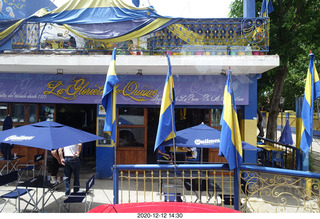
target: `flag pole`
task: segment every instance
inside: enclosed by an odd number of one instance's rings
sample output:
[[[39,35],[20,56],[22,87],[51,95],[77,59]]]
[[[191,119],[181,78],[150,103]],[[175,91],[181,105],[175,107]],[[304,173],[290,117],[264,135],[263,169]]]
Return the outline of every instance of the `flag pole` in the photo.
[[[173,137],[172,139],[173,141],[173,150],[174,154],[173,158],[174,170],[175,188],[175,199],[177,202],[177,187],[176,176],[177,172],[176,167],[176,153],[175,138],[174,133],[175,135],[174,124],[175,122],[173,118],[174,118],[174,110],[173,105],[174,104],[170,104],[171,117],[171,121]],[[170,95],[169,93],[171,103],[173,102],[173,100],[172,96],[173,96],[172,92],[172,88],[171,79],[173,80],[172,72],[170,68],[170,73],[171,73],[170,77],[170,81],[169,85]],[[169,54],[167,50],[167,55],[169,58]],[[171,65],[168,66],[171,68]],[[168,194],[167,194],[168,196],[170,195]]]
[[[234,103],[233,102],[233,98],[232,98],[231,103],[232,114],[233,130],[234,130],[233,134],[233,138],[235,145],[235,151],[236,167],[234,170],[234,206],[235,210],[240,210],[240,201],[239,203],[240,197],[240,175],[238,163],[237,146],[236,131],[235,120],[233,110]],[[233,97],[234,97],[234,95],[232,85],[232,73],[230,76],[230,87],[231,97]],[[231,67],[229,67],[229,75],[231,71]]]

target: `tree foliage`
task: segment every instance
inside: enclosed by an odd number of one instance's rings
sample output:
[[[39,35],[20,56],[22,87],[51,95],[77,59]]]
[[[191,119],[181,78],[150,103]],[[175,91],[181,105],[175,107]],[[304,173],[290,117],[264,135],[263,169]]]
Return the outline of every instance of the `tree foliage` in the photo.
[[[316,58],[320,51],[318,47],[320,40],[320,35],[316,33],[320,26],[319,18],[320,0],[271,0],[274,8],[273,12],[269,14],[270,20],[270,44],[269,55],[273,55],[278,54],[280,58],[280,66],[265,73],[263,73],[261,79],[258,80],[258,105],[261,110],[265,110],[269,112],[269,116],[267,130],[267,138],[276,140],[277,119],[279,112],[279,105],[281,96],[285,97],[284,110],[289,109],[295,110],[295,98],[303,95],[305,83],[305,79],[309,62],[308,54],[310,49],[314,53]],[[242,12],[243,4],[242,0],[235,0],[230,6],[231,10],[230,17],[242,17]],[[262,0],[256,0],[256,10],[257,16],[261,8],[261,4]]]

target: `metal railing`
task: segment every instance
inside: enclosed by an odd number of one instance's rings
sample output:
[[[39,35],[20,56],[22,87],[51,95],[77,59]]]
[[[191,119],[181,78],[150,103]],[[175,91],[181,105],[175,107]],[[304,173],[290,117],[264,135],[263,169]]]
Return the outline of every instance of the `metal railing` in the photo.
[[[320,174],[307,172],[246,165],[241,166],[240,171],[239,196],[234,194],[234,172],[229,170],[227,164],[183,164],[178,166],[170,165],[117,165],[114,169],[114,204],[121,203],[149,202],[168,201],[193,202],[216,205],[234,209],[235,200],[239,200],[241,212],[248,212],[260,213],[270,212],[319,212],[320,206],[320,201],[319,184]]]
[[[187,19],[181,20],[158,31],[144,36],[123,42],[113,43],[107,43],[80,38],[63,27],[54,24],[32,23],[27,23],[22,26],[20,30],[16,32],[11,41],[12,48],[4,52],[29,53],[86,54],[110,54],[115,44],[119,55],[158,55],[168,51],[176,55],[240,55],[251,54],[254,52],[269,52],[269,29],[270,27],[269,18],[231,18],[229,19]]]

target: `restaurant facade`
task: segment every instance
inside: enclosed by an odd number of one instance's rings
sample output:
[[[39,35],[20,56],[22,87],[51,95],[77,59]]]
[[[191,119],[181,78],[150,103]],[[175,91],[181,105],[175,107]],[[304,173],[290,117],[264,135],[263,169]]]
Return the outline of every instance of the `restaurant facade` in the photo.
[[[83,158],[94,156],[97,178],[107,178],[112,176],[112,172],[114,164],[138,164],[157,163],[157,159],[154,145],[158,124],[162,93],[168,68],[168,63],[163,51],[157,53],[155,47],[149,51],[136,51],[129,54],[124,53],[120,44],[116,62],[116,70],[119,80],[117,87],[117,129],[115,145],[111,145],[110,136],[103,132],[105,110],[100,103],[107,71],[111,56],[107,48],[102,51],[92,50],[91,54],[84,49],[80,50],[75,48],[31,49],[32,48],[14,50],[14,41],[1,46],[2,52],[0,59],[0,126],[8,114],[13,118],[14,127],[47,120],[54,121],[96,134],[106,139],[84,144],[83,151]],[[221,46],[217,49],[216,45],[202,46],[201,52],[197,51],[199,44],[191,50],[182,46],[178,52],[170,52],[171,64],[176,96],[175,115],[177,131],[203,123],[220,130],[220,122],[223,105],[223,94],[226,81],[226,75],[230,67],[233,74],[233,87],[236,103],[242,140],[256,146],[257,120],[257,84],[261,74],[279,65],[279,57],[263,53],[256,55],[250,51],[244,55],[244,50],[232,55],[230,47],[224,46],[220,52]],[[41,149],[29,148],[16,145],[12,151],[27,156],[20,161],[25,162],[31,159],[34,154],[39,153]],[[204,149],[204,162],[226,162],[218,154],[218,149]],[[256,163],[256,154],[245,150],[244,157],[246,163]],[[253,10],[249,0],[245,5],[249,17]],[[51,40],[53,46],[59,40]]]

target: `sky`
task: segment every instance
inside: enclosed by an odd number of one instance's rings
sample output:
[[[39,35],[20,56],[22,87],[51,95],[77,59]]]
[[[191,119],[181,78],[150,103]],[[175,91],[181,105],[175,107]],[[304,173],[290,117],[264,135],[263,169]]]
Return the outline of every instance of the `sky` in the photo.
[[[230,3],[234,0],[140,0],[140,4],[148,4],[149,1],[160,15],[167,16],[181,17],[192,18],[227,18],[230,10],[229,7]],[[59,6],[63,4],[69,0],[51,0],[55,5]],[[130,0],[123,0],[126,2],[130,2]]]

